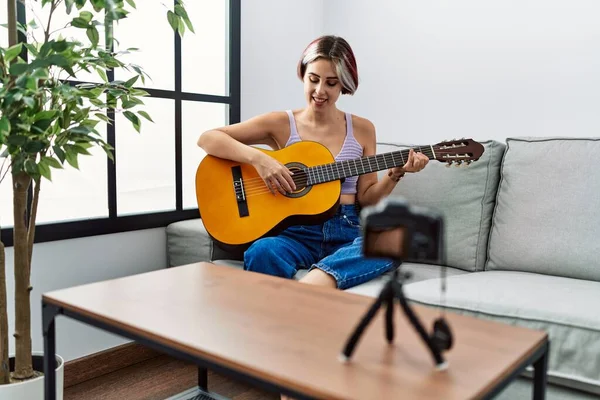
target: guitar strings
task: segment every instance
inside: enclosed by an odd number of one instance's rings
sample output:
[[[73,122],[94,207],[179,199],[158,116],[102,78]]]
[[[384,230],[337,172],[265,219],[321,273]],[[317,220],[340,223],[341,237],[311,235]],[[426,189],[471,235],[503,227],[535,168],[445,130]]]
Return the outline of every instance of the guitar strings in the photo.
[[[326,165],[313,167],[299,171],[293,174],[292,177],[297,186],[305,187],[306,183],[311,179],[310,172],[319,179],[319,175],[327,178],[327,180],[322,182],[315,182],[318,184],[338,179],[329,179],[329,175],[333,172],[333,175],[340,172],[340,167],[335,167],[336,171],[334,173],[334,168],[332,164],[331,171],[327,171]],[[244,193],[247,198],[255,195],[259,195],[273,193],[261,177],[254,177],[256,178],[243,179],[244,188],[236,187],[235,190],[237,195]],[[383,161],[375,159],[376,165],[380,168],[379,163],[382,162],[387,166],[387,161],[395,162],[392,153],[382,154]],[[446,154],[455,153],[455,151],[442,151],[444,150],[436,152],[439,154]],[[322,168],[319,170],[311,170],[311,168]],[[352,171],[351,167],[348,164],[348,171]],[[361,160],[361,164],[364,171],[364,165]],[[369,166],[371,166],[371,162],[368,160]],[[344,167],[342,167],[342,172],[344,172]],[[279,192],[276,188],[275,193]],[[358,171],[355,163],[355,169]]]
[[[329,175],[330,171],[326,170],[328,166],[332,173],[334,169],[339,173],[341,167],[342,173],[347,168],[352,172],[352,165],[347,164],[350,162],[354,162],[354,168],[358,173],[357,160],[360,161],[361,168],[364,170],[364,162],[362,157],[361,159],[344,161],[340,163],[347,163],[344,165],[335,163],[331,164],[324,164],[319,166],[309,167],[309,169],[316,168],[321,168],[321,171],[313,170],[315,174]],[[395,164],[395,152],[391,153],[384,153],[366,157],[371,159],[366,161],[370,168],[370,166],[374,160],[378,169],[381,168],[379,163],[383,162],[386,168],[394,168],[387,166],[387,163]],[[249,185],[251,183],[259,181],[265,181],[260,177],[244,179],[243,181],[245,185]],[[422,153],[433,159],[433,151],[429,150],[422,151]],[[441,154],[450,153],[446,151],[437,151]],[[306,173],[306,169],[299,173]],[[383,157],[383,160],[378,159],[378,157]]]

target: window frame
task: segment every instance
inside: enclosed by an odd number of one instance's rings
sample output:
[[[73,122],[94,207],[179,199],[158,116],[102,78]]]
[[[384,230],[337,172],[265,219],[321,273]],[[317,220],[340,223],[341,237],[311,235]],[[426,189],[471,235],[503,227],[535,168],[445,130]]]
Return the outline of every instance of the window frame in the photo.
[[[176,197],[175,210],[118,216],[117,211],[117,186],[116,163],[107,158],[108,217],[95,218],[51,223],[36,224],[35,243],[46,242],[163,227],[174,222],[201,217],[197,208],[183,210],[182,131],[182,105],[184,101],[219,103],[229,105],[229,124],[240,122],[241,83],[241,0],[229,0],[229,95],[225,96],[182,92],[182,59],[181,38],[174,31],[175,85],[174,90],[155,89],[140,87],[153,97],[174,100],[175,104],[175,178]],[[109,110],[108,114],[114,124],[107,124],[107,142],[114,148],[115,160],[117,149],[115,141],[116,124],[114,111]],[[1,239],[6,247],[13,246],[13,228],[2,228]],[[22,24],[26,23],[25,6],[18,1],[18,19]],[[114,71],[108,71],[108,80],[114,80]],[[32,193],[30,189],[28,209],[30,209]],[[71,82],[75,84],[82,82]]]

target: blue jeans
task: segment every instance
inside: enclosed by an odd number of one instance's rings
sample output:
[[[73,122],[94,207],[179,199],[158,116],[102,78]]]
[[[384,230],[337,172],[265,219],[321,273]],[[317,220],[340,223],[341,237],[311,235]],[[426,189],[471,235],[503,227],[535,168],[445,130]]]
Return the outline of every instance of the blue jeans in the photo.
[[[340,205],[336,214],[324,223],[319,225],[303,225],[290,227],[277,236],[261,238],[253,243],[244,253],[244,269],[250,271],[288,278],[293,278],[298,269],[320,269],[333,277],[339,289],[346,289],[368,281],[388,271],[393,266],[390,259],[365,258],[362,253],[362,239],[359,224],[359,218],[355,205]]]

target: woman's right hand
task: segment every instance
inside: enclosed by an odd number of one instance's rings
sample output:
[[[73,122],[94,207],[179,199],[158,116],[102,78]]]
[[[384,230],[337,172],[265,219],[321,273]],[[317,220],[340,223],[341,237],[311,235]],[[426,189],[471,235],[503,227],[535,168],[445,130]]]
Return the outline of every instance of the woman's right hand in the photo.
[[[274,194],[278,191],[283,194],[286,192],[292,192],[296,190],[296,186],[292,177],[293,173],[284,165],[280,162],[267,154],[260,152],[260,154],[252,164],[271,192]]]

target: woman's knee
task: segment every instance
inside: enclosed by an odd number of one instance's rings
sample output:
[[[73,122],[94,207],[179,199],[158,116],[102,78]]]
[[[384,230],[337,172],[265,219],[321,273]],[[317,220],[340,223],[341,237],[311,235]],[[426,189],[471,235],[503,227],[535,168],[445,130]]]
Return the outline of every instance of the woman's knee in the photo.
[[[295,266],[281,256],[281,244],[276,237],[267,237],[256,241],[244,252],[244,268],[245,270],[283,277],[292,278],[296,272]]]

